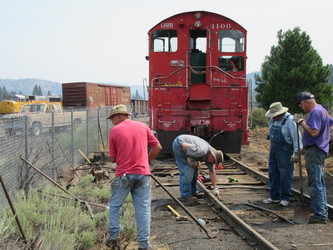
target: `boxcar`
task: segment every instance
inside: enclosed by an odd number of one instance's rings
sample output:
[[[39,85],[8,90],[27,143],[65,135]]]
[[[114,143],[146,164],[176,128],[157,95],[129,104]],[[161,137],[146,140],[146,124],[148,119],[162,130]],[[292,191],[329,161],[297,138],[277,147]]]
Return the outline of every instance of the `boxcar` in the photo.
[[[130,87],[126,86],[112,85],[95,83],[83,82],[76,82],[72,83],[62,83],[63,105],[65,107],[87,107],[94,108],[104,106],[111,106],[120,104],[131,105]]]
[[[149,87],[148,85],[150,126],[155,131],[163,147],[162,153],[172,153],[171,146],[174,138],[180,134],[191,134],[199,136],[210,142],[214,147],[230,153],[236,153],[240,151],[242,143],[248,144],[247,124],[248,112],[248,89],[246,79],[246,41],[247,31],[240,25],[227,17],[214,13],[202,11],[194,11],[175,15],[163,20],[149,30],[149,57]]]

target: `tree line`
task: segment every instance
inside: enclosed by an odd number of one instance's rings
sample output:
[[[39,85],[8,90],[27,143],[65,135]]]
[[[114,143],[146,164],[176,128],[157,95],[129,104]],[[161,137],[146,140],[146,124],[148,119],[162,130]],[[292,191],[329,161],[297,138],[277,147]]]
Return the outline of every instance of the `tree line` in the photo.
[[[14,91],[10,91],[9,93],[4,85],[2,88],[0,86],[0,101],[11,99],[13,99],[16,94],[18,94],[22,95],[21,91],[18,93]],[[42,96],[43,94],[41,87],[41,86],[36,84],[33,89],[32,91],[32,95],[37,96]],[[50,91],[48,91],[47,95],[49,96],[51,95]]]

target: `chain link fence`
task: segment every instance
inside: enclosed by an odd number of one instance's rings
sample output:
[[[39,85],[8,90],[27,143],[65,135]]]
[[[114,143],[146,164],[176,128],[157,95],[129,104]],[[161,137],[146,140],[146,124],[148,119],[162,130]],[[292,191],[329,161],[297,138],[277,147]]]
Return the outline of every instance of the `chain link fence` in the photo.
[[[84,156],[88,157],[92,152],[107,151],[108,137],[108,132],[113,125],[111,121],[106,119],[109,113],[110,107],[102,107],[104,108],[76,110],[72,109],[62,112],[57,113],[53,112],[38,114],[38,112],[30,115],[18,114],[14,114],[0,118],[0,173],[8,191],[11,196],[19,189],[24,189],[27,193],[30,187],[42,184],[45,178],[32,169],[29,165],[24,162],[22,158],[26,160],[57,182],[59,176],[80,165],[85,161]],[[7,202],[2,188],[0,188],[0,211]],[[145,122],[145,118],[136,118]],[[131,110],[129,106],[127,110]]]

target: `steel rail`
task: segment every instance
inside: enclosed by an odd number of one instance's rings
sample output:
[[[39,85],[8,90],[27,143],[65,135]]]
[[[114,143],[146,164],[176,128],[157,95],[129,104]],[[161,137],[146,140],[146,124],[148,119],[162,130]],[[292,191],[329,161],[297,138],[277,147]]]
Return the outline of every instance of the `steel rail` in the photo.
[[[264,183],[267,184],[269,181],[269,177],[249,167],[233,158],[228,155],[227,156],[228,158],[236,163],[239,168],[246,173],[258,179]],[[300,190],[298,190],[292,187],[291,190],[293,195],[300,199],[301,193],[300,195]],[[333,206],[329,204],[327,204],[328,210],[329,218],[333,218]],[[304,197],[306,202],[309,203],[310,203],[311,200],[309,195],[303,194],[303,198]]]
[[[276,250],[279,249],[261,235],[249,225],[240,218],[219,200],[208,190],[206,188],[202,183],[198,181],[197,183],[199,190],[205,193],[204,198],[216,214],[217,214],[228,224],[239,234],[248,242],[248,244],[253,246],[255,244],[260,249],[272,249]]]

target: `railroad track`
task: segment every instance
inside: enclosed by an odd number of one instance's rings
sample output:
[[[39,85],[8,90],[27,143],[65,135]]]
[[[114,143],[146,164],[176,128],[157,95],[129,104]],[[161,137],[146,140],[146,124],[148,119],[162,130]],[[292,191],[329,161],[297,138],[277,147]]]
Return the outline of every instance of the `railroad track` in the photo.
[[[292,189],[295,199],[289,206],[283,207],[276,204],[263,204],[262,200],[269,196],[267,172],[254,170],[233,158],[228,156],[223,169],[216,169],[218,185],[221,195],[220,200],[213,196],[210,190],[210,182],[198,182],[198,187],[204,194],[204,200],[195,199],[182,204],[197,218],[204,219],[207,228],[211,231],[217,233],[217,238],[209,239],[201,229],[195,224],[191,218],[186,222],[177,220],[166,206],[171,204],[173,208],[184,216],[186,215],[183,209],[175,202],[156,184],[153,191],[152,231],[157,233],[156,241],[167,245],[172,249],[201,249],[203,241],[206,249],[314,249],[318,248],[330,250],[333,246],[333,230],[331,222],[326,225],[318,224],[298,224],[292,223],[299,194],[297,188]],[[158,179],[160,183],[177,197],[179,197],[179,175],[175,162],[171,161],[157,163],[152,172]],[[208,175],[208,168],[203,165],[199,169],[199,174]],[[329,213],[332,217],[332,206],[329,204]],[[295,183],[298,183],[298,176],[295,176]],[[201,240],[198,244],[198,236]],[[186,242],[182,246],[182,240]],[[167,234],[167,238],[162,234]]]

